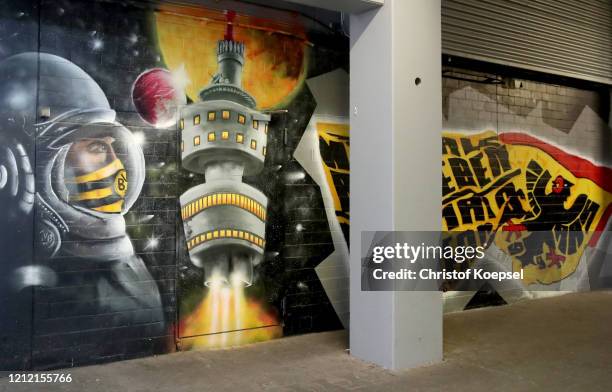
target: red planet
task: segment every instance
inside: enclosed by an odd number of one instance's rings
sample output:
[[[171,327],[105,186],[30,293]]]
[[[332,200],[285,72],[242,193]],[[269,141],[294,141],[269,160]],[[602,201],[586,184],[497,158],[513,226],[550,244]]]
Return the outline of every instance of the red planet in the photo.
[[[132,97],[135,108],[143,120],[157,128],[164,128],[169,127],[175,124],[178,108],[186,103],[186,98],[183,89],[177,87],[177,83],[175,83],[171,72],[165,69],[159,68],[155,68],[146,71],[139,75],[134,84],[132,90]]]

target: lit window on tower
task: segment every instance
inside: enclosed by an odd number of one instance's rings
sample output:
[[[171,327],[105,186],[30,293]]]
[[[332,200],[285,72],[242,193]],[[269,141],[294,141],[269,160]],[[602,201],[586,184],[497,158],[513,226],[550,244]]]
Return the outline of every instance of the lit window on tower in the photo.
[[[223,110],[222,113],[222,119],[225,120],[229,120],[230,118],[230,111],[228,110]]]
[[[257,120],[253,120],[253,127],[254,129],[258,129],[259,127],[259,121]]]
[[[194,125],[199,125],[201,122],[201,118],[199,114],[197,115],[195,115],[193,121]]]
[[[268,123],[265,123],[264,127],[264,131],[266,135],[268,132]]]
[[[179,124],[179,126],[180,130],[184,130],[184,119],[180,119]]]
[[[238,122],[241,124],[245,124],[246,122],[246,117],[243,115],[239,114],[238,117]]]
[[[194,147],[195,146],[199,146],[200,144],[200,136],[195,136],[193,140]]]
[[[207,116],[208,120],[209,121],[215,121],[216,117],[216,112],[212,111],[210,113],[209,111]]]
[[[251,150],[252,148],[254,151],[257,147],[257,141],[253,139],[252,139],[250,143]]]
[[[223,131],[222,132],[221,136],[223,140],[228,140],[229,138],[229,131],[225,130]]]
[[[215,132],[209,132],[208,135],[208,141],[210,142],[215,141],[216,137]]]
[[[237,133],[236,136],[236,142],[239,143],[244,143],[244,137],[242,133]]]

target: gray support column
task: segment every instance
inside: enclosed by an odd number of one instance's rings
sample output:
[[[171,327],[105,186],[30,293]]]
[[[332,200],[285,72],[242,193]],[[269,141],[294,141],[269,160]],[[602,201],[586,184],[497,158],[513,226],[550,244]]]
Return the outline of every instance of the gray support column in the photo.
[[[383,7],[351,16],[351,276],[351,296],[350,346],[352,355],[391,369],[411,367],[442,360],[442,300],[439,292],[361,292],[360,264],[361,232],[367,230],[439,230],[441,226],[441,136],[442,119],[441,86],[441,23],[440,0],[386,0]]]

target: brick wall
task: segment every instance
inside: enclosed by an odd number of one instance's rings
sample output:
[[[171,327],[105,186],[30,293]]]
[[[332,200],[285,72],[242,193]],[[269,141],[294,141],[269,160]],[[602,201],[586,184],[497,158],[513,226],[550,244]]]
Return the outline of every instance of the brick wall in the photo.
[[[581,229],[586,231],[604,228],[609,216],[610,193],[609,182],[612,159],[612,133],[608,124],[610,118],[609,91],[605,87],[569,80],[554,80],[549,76],[480,64],[465,62],[461,66],[444,66],[443,71],[443,113],[445,197],[469,183],[482,192],[476,197],[445,205],[445,222],[458,228],[484,230],[496,230],[510,219],[515,223],[525,222],[529,230],[555,230],[575,224],[580,213],[584,219],[592,207],[594,221]],[[481,306],[502,304],[520,299],[535,297],[542,294],[527,289],[518,293],[501,293],[488,283],[478,292],[456,292],[447,294],[446,311],[452,311]],[[531,269],[533,280],[529,284],[550,284],[560,282],[570,290],[580,285],[579,280],[585,279],[587,261],[580,250],[574,254],[566,253],[562,257],[575,264],[572,268],[565,266],[573,275],[556,274],[554,279],[541,277],[556,267],[541,257],[539,266],[523,258],[523,268]],[[485,189],[492,176],[487,155],[484,149],[476,156],[473,151],[459,145],[470,142],[478,152],[478,140],[488,139],[487,145],[500,153],[502,170],[514,170],[517,174],[506,186],[505,196],[497,199],[493,198],[494,191]],[[567,194],[551,192],[553,179],[560,175],[573,184]],[[473,161],[459,168],[448,166],[447,156],[457,155],[468,161],[470,156]],[[509,155],[507,145],[529,145],[518,155]],[[515,206],[512,213],[495,201],[507,200]],[[598,185],[598,191],[594,191],[585,184],[588,179]],[[551,207],[540,212],[534,203]],[[529,192],[539,193],[539,199],[534,201]],[[464,175],[459,185],[457,175],[461,171]],[[516,260],[508,268],[519,268]],[[527,178],[537,178],[537,186]],[[481,164],[485,167],[483,172],[477,172]],[[476,138],[469,142],[462,138]],[[479,167],[471,167],[474,161]],[[498,224],[493,218],[502,220]]]
[[[58,257],[43,262],[57,273],[58,284],[52,287],[35,288],[32,354],[32,364],[34,368],[63,367],[138,357],[172,350],[174,343],[172,324],[176,317],[176,242],[178,189],[176,179],[178,157],[176,129],[156,129],[144,122],[134,108],[131,96],[132,84],[143,70],[162,65],[155,42],[148,34],[148,15],[143,10],[114,3],[57,1],[42,1],[40,11],[40,52],[55,54],[71,61],[91,75],[104,91],[112,109],[117,112],[117,120],[143,141],[142,147],[146,164],[146,175],[143,189],[135,204],[125,217],[128,234],[140,263],[133,265],[121,265],[109,260],[94,260],[86,258]],[[39,178],[47,156],[37,155]],[[80,247],[93,249],[96,239],[82,241]]]
[[[81,83],[97,83],[116,115],[116,121],[128,130],[142,149],[145,163],[143,188],[131,209],[124,215],[126,240],[134,249],[133,256],[113,256],[113,247],[100,248],[104,218],[93,224],[86,211],[80,219],[66,218],[65,211],[56,211],[61,219],[65,219],[69,230],[62,237],[52,230],[53,213],[46,215],[43,202],[11,223],[18,232],[2,236],[0,251],[5,259],[0,265],[3,306],[0,315],[0,347],[5,354],[0,361],[0,369],[45,369],[84,365],[151,355],[189,347],[178,342],[181,321],[209,324],[211,308],[203,282],[203,271],[192,263],[187,252],[183,224],[179,215],[179,194],[205,181],[204,176],[181,169],[178,127],[156,127],[145,121],[134,105],[132,86],[143,72],[170,68],[162,50],[155,11],[150,2],[131,2],[75,0],[11,0],[0,3],[0,66],[4,60],[27,51],[46,55],[30,56],[29,65],[54,61],[59,65],[57,75],[43,75],[46,95],[57,97],[54,104],[40,104],[35,90],[41,74],[30,74],[31,102],[24,124],[15,121],[16,113],[1,113],[0,124],[6,135],[0,135],[4,145],[13,146],[16,139],[24,146],[35,171],[37,189],[66,177],[66,161],[49,172],[48,163],[62,161],[57,146],[70,150],[74,145],[71,140],[36,133],[34,124],[39,122],[38,106],[51,105],[51,124],[58,125],[57,115],[66,115],[64,102],[86,90]],[[260,48],[252,53],[266,57],[265,46],[274,51],[262,68],[285,70],[268,76],[274,78],[297,72],[296,90],[283,103],[286,113],[272,113],[264,171],[260,174],[243,180],[263,192],[269,199],[264,259],[255,272],[255,284],[244,292],[247,308],[264,327],[273,324],[274,334],[247,334],[245,340],[224,339],[230,343],[258,341],[277,336],[342,328],[314,268],[334,250],[320,188],[292,156],[318,103],[303,81],[348,65],[347,38],[307,19],[303,27],[313,28],[308,40],[296,39],[294,43],[305,47],[298,51],[288,34],[260,33]],[[224,7],[231,5],[243,12],[260,12],[266,19],[270,14],[295,22],[296,15],[236,2],[220,3],[210,0],[208,12],[211,18],[223,18]],[[35,279],[21,276],[24,287],[19,293],[13,290],[20,267],[33,268]],[[188,13],[172,20],[198,29],[205,24]],[[102,139],[89,126],[82,126],[77,142]],[[112,141],[113,152],[127,162],[123,139]],[[206,37],[225,28],[222,19],[199,33]],[[65,77],[66,70],[79,68],[87,75],[72,79]],[[173,31],[174,39],[191,46],[194,42]],[[210,58],[214,59],[216,42],[208,41]],[[213,334],[236,328],[227,323]],[[62,132],[75,125],[69,121],[63,124]],[[178,60],[190,62],[191,51]],[[206,317],[189,317],[200,310]],[[212,75],[204,74],[203,78],[204,87]],[[0,165],[8,157],[1,150]],[[294,62],[291,71],[283,61]],[[257,30],[248,38],[257,41]],[[60,236],[59,251],[53,249]],[[0,74],[0,86],[7,86]],[[1,201],[6,196],[0,186]],[[7,204],[17,202],[9,197]]]
[[[502,84],[486,84],[443,77],[443,130],[483,130],[488,129],[496,131],[527,130],[534,135],[542,137],[560,146],[569,148],[581,155],[585,155],[598,162],[610,163],[610,136],[606,118],[609,118],[609,94],[605,88],[577,87],[538,81],[533,79],[514,78],[513,88]],[[483,79],[487,77],[498,78],[502,76],[513,77],[512,73],[494,74],[452,67],[444,67],[446,74]]]

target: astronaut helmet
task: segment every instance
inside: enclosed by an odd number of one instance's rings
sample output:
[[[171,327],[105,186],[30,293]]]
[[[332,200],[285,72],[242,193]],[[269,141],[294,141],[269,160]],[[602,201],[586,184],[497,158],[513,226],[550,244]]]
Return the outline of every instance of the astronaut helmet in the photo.
[[[94,109],[67,112],[64,116],[39,125],[42,137],[49,137],[50,142],[44,146],[51,159],[44,164],[44,179],[38,181],[39,194],[48,196],[55,204],[60,203],[70,206],[70,214],[78,213],[79,219],[91,217],[103,220],[111,220],[126,213],[135,202],[142,188],[144,180],[144,157],[141,149],[133,134],[126,128],[114,120],[114,111]]]
[[[133,134],[116,120],[116,115],[99,85],[84,71],[73,63],[61,57],[45,53],[27,52],[7,58],[0,63],[0,106],[7,115],[24,119],[23,131],[30,134],[33,128],[36,141],[36,205],[38,242],[49,256],[59,253],[76,256],[89,255],[103,255],[108,259],[108,249],[114,249],[118,257],[133,253],[133,249],[126,235],[124,214],[132,207],[142,189],[145,173],[143,152]],[[98,249],[82,247],[79,242],[96,239]]]

